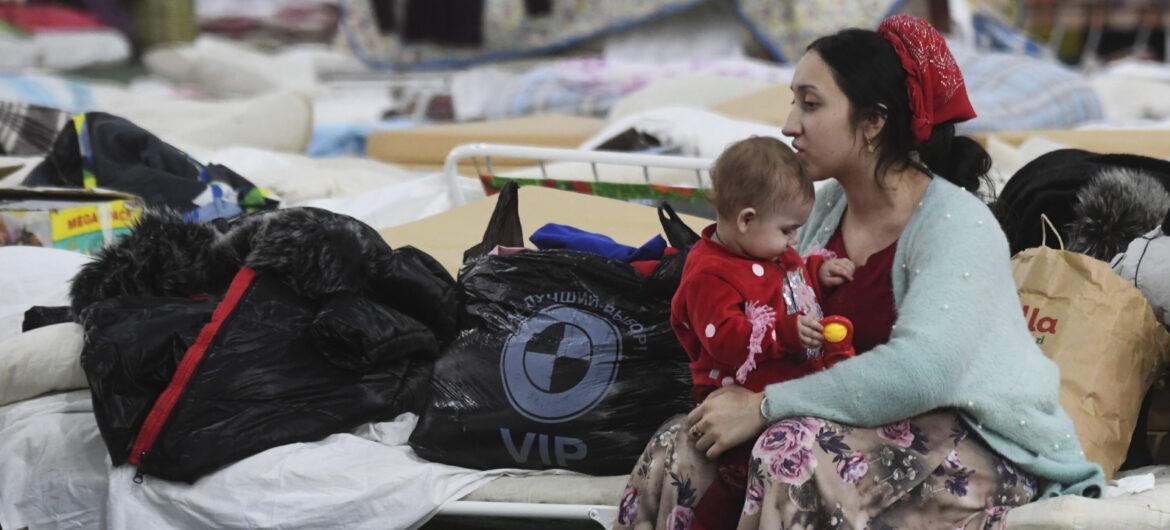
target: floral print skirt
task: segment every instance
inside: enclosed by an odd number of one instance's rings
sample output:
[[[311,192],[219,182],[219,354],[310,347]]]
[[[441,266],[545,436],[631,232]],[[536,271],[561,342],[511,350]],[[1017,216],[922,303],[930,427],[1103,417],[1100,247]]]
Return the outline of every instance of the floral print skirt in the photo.
[[[739,521],[728,521],[721,527],[745,529],[897,529],[910,528],[983,529],[998,528],[1007,509],[1032,501],[1036,494],[1035,480],[992,451],[952,410],[941,410],[876,428],[855,428],[820,419],[802,417],[780,420],[766,429],[753,446],[745,503]],[[633,471],[619,508],[615,528],[683,530],[692,527],[695,506],[716,475],[718,464],[699,453],[685,427],[684,415],[667,421],[653,437]]]

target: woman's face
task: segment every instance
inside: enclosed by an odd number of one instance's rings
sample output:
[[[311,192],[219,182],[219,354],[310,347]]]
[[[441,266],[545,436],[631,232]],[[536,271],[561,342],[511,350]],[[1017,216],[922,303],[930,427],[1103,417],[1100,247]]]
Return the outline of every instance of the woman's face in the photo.
[[[864,141],[859,130],[849,122],[850,102],[833,77],[832,70],[816,51],[808,51],[796,65],[791,87],[794,94],[793,105],[782,130],[783,134],[793,138],[792,145],[809,176],[816,181],[848,175],[858,168]]]

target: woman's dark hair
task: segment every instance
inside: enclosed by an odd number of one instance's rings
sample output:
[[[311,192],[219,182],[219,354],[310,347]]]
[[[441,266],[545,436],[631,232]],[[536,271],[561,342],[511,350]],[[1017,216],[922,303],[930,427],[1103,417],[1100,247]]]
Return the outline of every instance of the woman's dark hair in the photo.
[[[928,141],[916,146],[910,124],[911,117],[906,86],[906,73],[893,47],[884,37],[873,31],[853,28],[819,38],[809,45],[807,50],[816,51],[831,69],[835,80],[851,103],[850,122],[855,128],[865,119],[885,113],[885,125],[876,139],[878,162],[875,169],[875,177],[880,184],[890,168],[903,169],[910,167],[937,174],[957,185],[975,193],[985,184],[988,190],[993,189],[987,175],[991,165],[990,156],[979,143],[968,137],[956,136],[954,123],[936,124]],[[911,156],[914,151],[918,152],[918,160]]]

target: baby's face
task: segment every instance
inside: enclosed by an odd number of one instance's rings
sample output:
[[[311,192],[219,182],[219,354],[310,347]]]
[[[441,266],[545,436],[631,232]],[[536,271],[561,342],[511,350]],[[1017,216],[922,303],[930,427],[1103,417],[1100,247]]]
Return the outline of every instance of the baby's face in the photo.
[[[812,208],[812,200],[793,200],[781,205],[775,212],[759,215],[749,223],[747,231],[741,234],[739,244],[746,254],[755,258],[770,260],[778,257],[796,244],[798,230],[807,220]]]

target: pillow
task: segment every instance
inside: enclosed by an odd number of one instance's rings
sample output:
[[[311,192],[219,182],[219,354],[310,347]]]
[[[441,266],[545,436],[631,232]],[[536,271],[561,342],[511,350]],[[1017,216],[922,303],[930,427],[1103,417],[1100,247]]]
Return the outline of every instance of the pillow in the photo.
[[[81,325],[70,322],[38,328],[0,342],[0,406],[2,406],[50,392],[86,388],[87,383],[79,361],[84,341],[84,331]]]
[[[0,302],[0,342],[21,333],[25,311],[34,306],[70,306],[69,281],[91,257],[77,252],[53,248],[26,246],[0,246]]]

